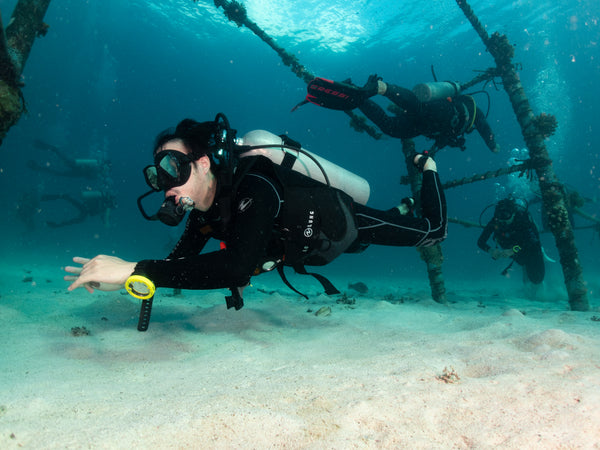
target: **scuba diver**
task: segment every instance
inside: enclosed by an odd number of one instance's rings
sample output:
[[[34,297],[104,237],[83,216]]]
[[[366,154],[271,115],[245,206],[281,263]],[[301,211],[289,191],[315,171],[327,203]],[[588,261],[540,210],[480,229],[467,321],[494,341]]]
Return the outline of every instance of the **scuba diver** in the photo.
[[[358,108],[387,135],[397,138],[412,138],[422,135],[435,141],[430,153],[434,153],[445,146],[456,147],[465,150],[465,135],[476,129],[490,150],[496,154],[500,149],[483,112],[477,106],[473,96],[461,94],[459,84],[451,82],[421,83],[411,90],[385,82],[376,75],[371,75],[363,88],[351,84],[350,80],[343,82],[336,82],[317,77],[308,85],[306,99],[298,104],[291,111],[308,102],[330,109],[341,110],[350,110]],[[395,116],[390,116],[377,104],[369,99],[376,95],[383,95],[395,105]]]
[[[305,266],[325,265],[344,253],[359,253],[371,244],[395,246],[430,246],[445,239],[447,232],[446,202],[434,159],[417,153],[412,160],[424,176],[420,194],[422,217],[413,217],[405,204],[405,216],[396,208],[378,210],[365,206],[369,195],[369,187],[365,180],[301,148],[299,143],[263,130],[255,130],[238,139],[223,114],[219,112],[214,121],[200,123],[188,118],[157,136],[153,150],[154,164],[144,168],[145,180],[152,190],[139,198],[138,205],[145,218],[176,226],[190,212],[182,236],[167,258],[129,262],[113,256],[99,255],[92,259],[77,257],[72,259],[78,266],[67,266],[65,280],[72,282],[68,290],[84,287],[89,291],[125,288],[133,295],[147,302],[141,291],[153,294],[157,287],[192,289],[211,289],[230,288],[232,295],[226,298],[228,308],[240,309],[243,305],[242,291],[249,283],[252,276],[276,269],[286,285],[298,293],[285,278],[283,266],[292,267],[297,273],[313,275],[330,295],[339,292],[324,276],[307,272]],[[148,215],[142,201],[148,194],[164,192],[164,201],[156,214]],[[222,241],[220,250],[201,253],[210,238]]]
[[[68,194],[57,194],[43,195],[40,201],[49,201],[62,200],[72,205],[77,211],[77,215],[69,219],[58,222],[50,221],[46,221],[47,225],[52,228],[57,228],[81,223],[88,217],[97,216],[101,216],[104,227],[110,227],[110,214],[111,210],[116,208],[117,204],[115,195],[95,190],[87,190],[81,192],[81,200],[77,200]]]
[[[493,217],[483,230],[477,242],[478,247],[490,254],[494,260],[501,258],[512,258],[511,264],[501,273],[506,275],[514,262],[523,266],[525,279],[536,285],[543,282],[545,275],[544,257],[538,230],[527,208],[518,204],[514,198],[510,197],[499,201],[496,205]],[[493,248],[486,244],[491,235],[500,248]]]
[[[21,196],[17,213],[17,217],[31,230],[35,229],[33,216],[47,210],[52,210],[56,212],[56,206],[50,207],[43,207],[41,203],[50,202],[56,204],[57,201],[63,201],[75,209],[76,213],[73,217],[63,220],[59,222],[48,220],[44,223],[51,228],[58,228],[81,223],[88,217],[96,216],[100,216],[105,227],[110,227],[110,212],[117,207],[116,197],[112,194],[95,190],[87,190],[80,192],[81,199],[77,199],[69,194],[47,194],[27,193]]]
[[[62,163],[63,167],[59,168],[54,167],[51,163],[41,164],[32,160],[27,161],[27,167],[35,171],[44,172],[63,177],[82,178],[101,178],[106,176],[110,170],[110,163],[107,161],[102,161],[95,159],[74,159],[67,156],[58,148],[52,145],[36,139],[33,144],[38,148],[44,150],[48,150],[54,153]]]

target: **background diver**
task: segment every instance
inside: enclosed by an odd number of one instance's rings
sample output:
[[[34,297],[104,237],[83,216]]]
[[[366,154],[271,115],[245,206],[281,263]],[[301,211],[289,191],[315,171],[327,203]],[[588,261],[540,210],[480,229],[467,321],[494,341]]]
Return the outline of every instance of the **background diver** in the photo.
[[[460,94],[460,87],[454,82],[426,83],[418,85],[412,90],[384,82],[376,75],[371,75],[363,88],[355,86],[349,81],[335,82],[321,78],[316,78],[308,85],[306,99],[293,109],[308,102],[330,109],[347,110],[358,108],[387,135],[397,138],[412,138],[422,135],[435,141],[432,152],[447,146],[459,148],[465,150],[465,135],[476,129],[488,148],[495,153],[499,152],[499,147],[483,112],[477,106],[473,96]],[[383,95],[394,104],[394,116],[390,116],[377,104],[369,98],[377,95]]]
[[[307,275],[304,265],[325,265],[341,254],[361,251],[371,244],[398,246],[427,246],[444,240],[447,232],[447,216],[445,199],[433,158],[417,154],[413,162],[423,173],[423,182],[420,196],[422,217],[401,214],[399,209],[375,210],[357,202],[348,194],[332,186],[324,184],[261,155],[240,157],[235,174],[219,156],[233,151],[235,130],[230,129],[225,117],[220,113],[214,121],[201,123],[187,119],[158,136],[153,150],[154,164],[143,170],[146,180],[153,192],[164,192],[165,201],[154,217],[142,212],[146,218],[159,220],[174,226],[190,211],[183,234],[168,258],[131,262],[112,256],[100,255],[90,259],[76,256],[73,260],[78,266],[67,266],[65,280],[72,282],[68,290],[84,287],[89,291],[121,289],[140,277],[151,286],[191,289],[231,288],[232,296],[227,298],[227,306],[239,309],[243,304],[240,293],[253,276],[277,268],[285,283],[291,286],[282,274],[284,264]],[[220,250],[200,253],[210,238],[223,242]],[[285,155],[282,138],[266,133],[278,139],[277,145],[253,146],[248,149],[275,147]],[[326,278],[311,273],[324,287],[328,290]]]
[[[526,208],[518,204],[513,198],[509,197],[498,202],[495,208],[494,216],[484,228],[477,242],[478,247],[490,254],[494,260],[501,258],[513,258],[510,264],[502,273],[506,274],[515,261],[524,268],[524,279],[536,285],[543,282],[545,275],[544,257],[538,230],[530,214]],[[493,248],[486,243],[491,236],[500,248]]]
[[[44,172],[63,177],[84,178],[90,179],[107,177],[110,170],[110,162],[96,159],[77,159],[69,157],[58,148],[52,145],[37,139],[33,142],[37,148],[50,151],[55,154],[60,162],[60,165],[55,165],[49,162],[42,164],[32,160],[27,161],[27,167],[35,171]]]
[[[100,216],[104,226],[108,228],[110,225],[110,212],[117,207],[116,197],[110,193],[97,190],[85,190],[80,193],[80,199],[76,198],[69,194],[49,194],[27,193],[21,196],[17,212],[17,217],[24,223],[28,230],[33,230],[35,227],[35,216],[51,210],[51,215],[65,217],[67,216],[64,205],[58,206],[59,202],[64,202],[74,210],[75,214],[68,218],[59,221],[51,220],[46,220],[45,223],[49,228],[58,228],[81,223],[88,217],[96,216]]]

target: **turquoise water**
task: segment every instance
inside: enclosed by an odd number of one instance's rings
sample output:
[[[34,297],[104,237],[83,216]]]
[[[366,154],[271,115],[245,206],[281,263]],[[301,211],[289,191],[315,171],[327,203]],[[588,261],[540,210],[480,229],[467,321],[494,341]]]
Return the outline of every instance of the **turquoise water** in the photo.
[[[1,223],[6,249],[18,253],[52,240],[58,252],[113,252],[134,259],[164,255],[178,233],[144,221],[136,210],[135,198],[146,189],[140,171],[149,161],[149,147],[156,133],[185,117],[208,120],[220,111],[227,114],[233,126],[242,133],[258,128],[289,134],[311,150],[364,176],[372,185],[371,205],[386,209],[408,193],[397,181],[406,171],[395,138],[376,141],[349,128],[346,115],[306,105],[292,114],[289,109],[304,97],[305,86],[281,61],[275,52],[245,28],[237,28],[210,2],[179,1],[167,2],[103,2],[53,1],[44,20],[51,26],[46,37],[36,40],[23,74],[28,113],[11,129],[2,146],[2,204],[6,212]],[[336,79],[351,78],[361,85],[371,73],[378,73],[386,80],[409,87],[432,79],[431,65],[440,79],[467,81],[494,62],[454,2],[448,0],[429,2],[356,1],[344,2],[245,2],[249,17],[314,74]],[[535,111],[556,114],[560,124],[557,134],[547,142],[558,176],[587,197],[598,199],[596,103],[599,68],[597,48],[599,34],[597,2],[515,1],[496,7],[480,0],[471,4],[488,30],[506,33],[515,47],[515,60],[521,67],[520,75]],[[74,180],[40,174],[25,168],[28,160],[55,164],[50,153],[33,146],[34,139],[40,139],[78,158],[103,157],[111,161],[110,187],[117,197],[118,207],[110,217],[111,228],[103,228],[100,217],[92,217],[83,224],[49,231],[44,222],[75,213],[65,202],[48,203],[39,209],[19,197],[30,192],[51,194],[96,189],[98,180]],[[490,154],[476,135],[469,135],[466,152],[446,148],[438,156],[443,181],[507,165],[511,149],[525,147],[505,92],[487,86],[491,102],[489,119],[503,150],[499,156]],[[447,192],[450,214],[472,222],[495,197],[497,188],[492,180]],[[475,252],[476,232],[452,225],[445,252],[451,261],[457,254],[468,272],[490,273],[488,262]],[[583,260],[589,269],[599,244],[597,233],[583,229],[578,234]],[[398,261],[397,254],[373,248],[363,258],[368,268],[379,262],[405,267],[408,261]],[[7,23],[15,1],[2,0],[3,21]],[[28,230],[21,220],[29,208],[37,211],[27,217],[35,227]],[[421,270],[420,261],[408,257],[411,270]],[[589,204],[585,211],[597,215],[597,205]],[[429,148],[430,141],[416,140],[420,148]],[[476,96],[485,109],[485,95]],[[553,241],[549,236],[547,245],[552,253]]]
[[[597,446],[599,264],[600,237],[590,222],[576,216],[575,236],[593,310],[586,313],[570,313],[560,264],[548,262],[545,284],[535,299],[522,286],[520,269],[501,277],[506,261],[496,262],[477,250],[478,229],[451,224],[443,249],[449,307],[431,302],[425,266],[414,249],[371,248],[361,255],[344,255],[322,271],[357,304],[347,305],[322,295],[314,282],[291,274],[292,282],[311,296],[306,302],[293,295],[273,273],[254,278],[242,312],[225,311],[223,291],[174,294],[166,288],[158,291],[149,332],[136,332],[138,304],[124,293],[67,292],[62,270],[74,256],[115,255],[130,261],[166,257],[182,231],[142,219],[135,199],[147,190],[141,171],[148,163],[155,134],[188,116],[204,122],[222,111],[241,135],[256,128],[290,135],[306,148],[366,178],[372,186],[370,206],[385,209],[410,193],[398,180],[407,173],[398,139],[376,140],[350,129],[346,115],[308,105],[291,114],[290,109],[304,97],[307,87],[281,61],[276,53],[247,29],[231,24],[211,1],[108,1],[52,0],[45,18],[49,34],[36,40],[22,75],[27,112],[0,145],[0,250],[0,336],[4,350],[0,367],[0,446],[6,448],[518,448]],[[494,62],[454,1],[370,0],[244,0],[249,18],[316,75],[363,84],[372,72],[406,88],[433,79],[432,65],[439,80],[467,81]],[[598,130],[600,6],[597,0],[476,2],[470,3],[489,32],[506,33],[515,50],[515,64],[535,113],[553,113],[560,123],[556,134],[546,141],[558,177],[589,200],[582,210],[597,218],[600,189]],[[489,85],[490,110],[488,119],[502,149],[498,155],[490,153],[476,134],[467,136],[467,150],[443,149],[436,158],[443,182],[507,166],[525,144],[502,86]],[[447,190],[449,215],[474,222],[500,192],[529,192],[537,187],[520,177],[506,177]],[[76,197],[101,188],[115,194],[117,206],[106,220],[95,215],[78,224],[53,229],[45,223],[73,217],[77,211],[66,201],[38,202],[39,195],[69,194]],[[30,161],[53,167],[59,162],[51,151],[34,144],[38,139],[75,158],[110,160],[110,171],[98,177],[67,178],[29,169]],[[458,386],[439,384],[445,366],[456,368],[462,380]],[[0,0],[0,9],[5,27],[16,1]],[[547,255],[559,259],[552,235],[542,235]],[[361,280],[370,290],[360,295],[347,285]],[[90,336],[73,336],[74,327],[87,327]],[[531,204],[532,216],[541,224],[539,205]],[[314,316],[320,307],[330,307],[331,316]],[[416,148],[427,149],[432,143],[419,137]],[[487,109],[487,96],[478,93],[477,101]]]

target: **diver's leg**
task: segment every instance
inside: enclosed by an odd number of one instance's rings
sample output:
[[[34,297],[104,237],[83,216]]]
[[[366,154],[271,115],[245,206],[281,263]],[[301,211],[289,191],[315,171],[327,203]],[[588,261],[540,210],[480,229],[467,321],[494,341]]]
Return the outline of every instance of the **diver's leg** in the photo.
[[[401,214],[397,207],[386,211],[378,210],[361,205],[355,204],[357,227],[359,231],[359,239],[362,244],[374,244],[396,246],[421,246],[432,245],[443,240],[446,236],[447,230],[447,214],[445,198],[437,172],[426,170],[423,174],[423,181],[421,193],[422,217],[417,218]]]
[[[523,267],[526,273],[528,280],[532,283],[536,285],[542,283],[545,277],[545,267],[543,255],[540,249],[536,249],[526,256]]]
[[[490,150],[495,153],[498,153],[500,149],[497,143],[496,143],[494,134],[490,126],[485,117],[484,113],[476,106],[476,112],[475,116],[474,125],[480,135]]]
[[[410,114],[417,114],[419,107],[419,102],[415,94],[411,90],[392,84],[385,83],[381,82],[386,85],[383,91],[383,95],[395,104]]]
[[[358,107],[362,112],[386,134],[392,137],[401,138],[410,138],[415,137],[419,134],[416,128],[415,122],[419,109],[419,103],[417,98],[413,92],[404,88],[378,80],[378,88],[377,93],[383,95],[395,104],[401,110],[396,112],[395,116],[388,116],[381,107],[371,100],[366,100]]]
[[[403,118],[388,116],[381,107],[371,100],[365,100],[359,107],[362,113],[377,126],[383,133],[396,138],[404,138],[411,137],[406,135],[405,129],[406,127]]]

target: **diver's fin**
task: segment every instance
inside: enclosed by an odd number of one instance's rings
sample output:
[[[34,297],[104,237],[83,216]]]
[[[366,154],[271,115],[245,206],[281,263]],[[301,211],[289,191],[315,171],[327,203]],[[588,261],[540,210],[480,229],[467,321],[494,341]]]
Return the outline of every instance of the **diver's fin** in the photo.
[[[296,111],[299,107],[304,105],[305,104],[310,102],[306,99],[300,102],[292,108],[290,112],[292,112]]]
[[[339,82],[317,77],[308,84],[307,91],[307,95],[304,101],[297,105],[294,109],[308,102],[330,109],[337,110],[351,110],[357,107],[369,97],[368,93],[363,89],[346,82]]]
[[[543,246],[541,248],[544,259],[550,262],[555,263],[556,261],[548,256]]]

